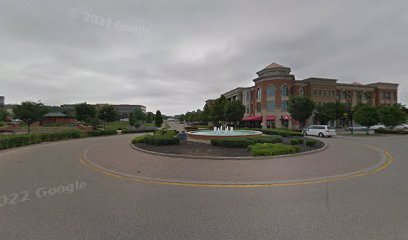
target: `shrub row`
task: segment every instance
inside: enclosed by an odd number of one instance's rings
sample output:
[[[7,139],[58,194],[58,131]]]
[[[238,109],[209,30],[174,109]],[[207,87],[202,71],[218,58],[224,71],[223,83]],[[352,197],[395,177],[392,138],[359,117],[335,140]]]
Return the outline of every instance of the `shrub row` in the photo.
[[[377,129],[376,128],[375,133],[382,134],[408,134],[408,131],[399,130],[395,131],[393,130],[385,129],[379,128],[381,129]]]
[[[95,130],[88,132],[87,135],[93,137],[97,136],[101,136],[116,135],[117,133],[117,131],[115,130]]]
[[[300,148],[296,146],[291,146],[280,143],[272,144],[274,143],[256,143],[258,144],[250,145],[248,148],[249,152],[250,151],[253,156],[270,156],[288,154],[292,154],[300,151]]]
[[[149,132],[153,132],[157,130],[157,127],[147,126],[146,127],[142,127],[134,129],[124,129],[120,132],[124,134],[131,133],[138,133]]]
[[[166,145],[175,145],[180,143],[180,140],[177,138],[173,136],[167,135],[147,135],[142,138],[144,139],[139,139],[139,141],[142,141],[147,144],[159,146]]]
[[[176,130],[164,129],[160,129],[162,130],[156,130],[154,133],[155,136],[173,136],[173,137],[177,135],[180,132]]]
[[[145,134],[145,135],[135,137],[132,141],[132,144],[140,143],[144,143],[145,142],[144,140],[146,136],[149,136],[149,134]]]
[[[64,132],[49,133],[35,134],[13,135],[8,135],[1,138],[0,139],[0,149],[6,149],[16,147],[24,146],[43,142],[47,142],[63,140],[68,139],[78,138],[82,137],[82,136],[81,132],[77,131],[68,131]]]
[[[234,148],[246,148],[250,145],[252,145],[258,143],[281,143],[282,141],[282,137],[280,136],[259,136],[261,137],[241,138],[229,138],[213,139],[211,140],[211,144],[215,146],[225,147]]]
[[[301,132],[292,131],[288,130],[280,129],[261,129],[260,131],[265,134],[272,135],[279,135],[283,137],[296,136],[303,136],[303,133]]]
[[[312,139],[308,139],[310,140],[306,140],[306,146],[315,146],[317,143],[317,141]]]
[[[304,142],[304,140],[299,138],[295,139],[291,139],[290,141],[290,144],[293,145],[303,144]]]

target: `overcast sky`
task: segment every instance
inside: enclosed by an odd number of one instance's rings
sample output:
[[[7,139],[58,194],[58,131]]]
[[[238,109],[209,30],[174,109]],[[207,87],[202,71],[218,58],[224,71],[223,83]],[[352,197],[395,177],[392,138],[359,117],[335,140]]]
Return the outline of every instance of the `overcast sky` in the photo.
[[[172,115],[203,107],[205,100],[218,97],[222,93],[239,86],[252,86],[257,71],[274,62],[290,67],[296,78],[319,77],[337,78],[339,82],[351,83],[390,82],[399,83],[399,101],[408,104],[408,0],[384,1],[331,1],[325,0],[269,1],[195,1],[191,0],[179,1],[143,1],[129,0],[123,1],[21,0],[0,0],[0,95],[6,96],[6,103],[16,103],[26,100],[40,100],[48,105],[83,102],[96,103],[124,103],[145,105],[148,111],[160,110],[165,114]]]

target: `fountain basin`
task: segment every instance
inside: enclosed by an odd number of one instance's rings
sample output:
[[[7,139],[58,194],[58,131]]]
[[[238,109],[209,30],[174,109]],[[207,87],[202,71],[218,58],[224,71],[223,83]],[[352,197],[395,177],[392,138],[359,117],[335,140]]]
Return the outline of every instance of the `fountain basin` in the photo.
[[[257,136],[261,136],[262,132],[259,131],[245,130],[221,131],[205,130],[198,130],[200,131],[195,131],[187,132],[188,139],[191,140],[207,140],[223,138],[244,138]]]

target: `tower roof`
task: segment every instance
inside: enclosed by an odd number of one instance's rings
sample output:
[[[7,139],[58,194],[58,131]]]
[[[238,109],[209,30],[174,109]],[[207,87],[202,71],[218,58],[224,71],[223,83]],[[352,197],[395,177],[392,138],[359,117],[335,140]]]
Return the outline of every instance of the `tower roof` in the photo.
[[[273,62],[273,63],[265,67],[264,69],[268,69],[281,68],[288,68],[277,63]]]

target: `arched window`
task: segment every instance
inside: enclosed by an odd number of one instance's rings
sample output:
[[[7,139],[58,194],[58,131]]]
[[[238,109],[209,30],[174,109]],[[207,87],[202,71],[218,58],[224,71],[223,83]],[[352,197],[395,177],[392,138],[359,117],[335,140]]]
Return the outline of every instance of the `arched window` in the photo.
[[[261,99],[261,88],[258,88],[257,91],[257,99]]]
[[[285,85],[284,84],[281,88],[281,96],[288,96],[289,94],[289,90],[287,86]]]
[[[305,94],[305,90],[302,86],[300,89],[300,96],[304,96]]]
[[[267,98],[268,97],[274,97],[275,95],[275,87],[273,85],[269,85],[266,89]]]

